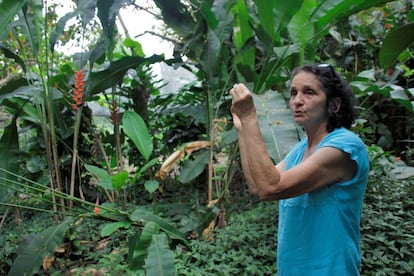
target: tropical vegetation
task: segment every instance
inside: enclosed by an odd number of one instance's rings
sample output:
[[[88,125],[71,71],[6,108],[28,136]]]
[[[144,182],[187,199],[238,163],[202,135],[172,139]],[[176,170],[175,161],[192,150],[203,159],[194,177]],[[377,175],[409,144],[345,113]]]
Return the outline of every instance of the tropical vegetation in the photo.
[[[244,82],[253,90],[263,135],[271,157],[277,164],[303,133],[293,123],[286,102],[290,70],[303,63],[331,63],[350,83],[357,94],[359,115],[353,128],[367,144],[371,160],[371,170],[361,225],[362,255],[361,275],[409,275],[414,269],[414,202],[413,185],[414,99],[413,76],[414,7],[412,1],[298,0],[285,1],[243,0],[189,0],[117,1],[81,0],[71,2],[70,10],[59,16],[59,1],[23,0],[2,0],[0,4],[0,124],[0,247],[1,251],[0,274],[9,275],[212,275],[276,275],[277,202],[260,202],[247,194],[238,158],[237,136],[231,122],[229,89],[234,83]],[[123,9],[150,14],[162,22],[159,28],[147,32],[172,44],[173,50],[171,57],[164,54],[145,55],[139,36],[131,37],[120,15]],[[179,87],[172,90],[163,78],[154,73],[154,65],[161,65],[191,76],[183,79],[177,73],[171,80]]]

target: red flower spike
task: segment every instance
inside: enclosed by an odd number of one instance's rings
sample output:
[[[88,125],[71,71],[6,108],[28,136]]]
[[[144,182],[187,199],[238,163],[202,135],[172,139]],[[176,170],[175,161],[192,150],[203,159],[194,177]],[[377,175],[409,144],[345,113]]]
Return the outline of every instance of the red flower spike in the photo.
[[[84,71],[85,70],[81,69],[79,71],[75,72],[74,81],[75,81],[73,93],[72,98],[74,102],[74,104],[72,104],[72,109],[76,110],[82,105],[84,101],[85,81],[84,82],[85,76]]]
[[[94,208],[95,215],[96,213],[98,215],[100,211],[100,209],[98,205],[97,204]]]
[[[119,108],[118,107],[116,101],[113,101],[112,105],[111,106],[111,120],[112,124],[117,125],[115,124],[119,124],[120,120]]]

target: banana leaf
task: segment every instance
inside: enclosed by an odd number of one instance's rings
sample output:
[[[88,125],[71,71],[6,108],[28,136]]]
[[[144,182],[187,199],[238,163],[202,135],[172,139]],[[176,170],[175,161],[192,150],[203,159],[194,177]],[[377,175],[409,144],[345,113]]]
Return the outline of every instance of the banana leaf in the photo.
[[[19,149],[18,134],[17,129],[16,118],[14,118],[10,124],[4,129],[4,132],[0,140],[0,151],[2,156],[0,159],[0,168],[4,170],[0,170],[0,178],[5,179],[14,180],[15,177],[5,173],[4,171],[17,172],[18,170]],[[0,187],[0,201],[5,202],[8,197],[8,192],[2,184]]]
[[[177,239],[186,242],[187,239],[185,235],[181,232],[173,225],[169,222],[158,216],[148,211],[141,209],[136,209],[129,217],[130,221],[134,222],[138,222],[142,221],[147,223],[152,222],[156,223],[164,232],[168,234],[171,239]]]
[[[125,57],[111,63],[109,67],[101,71],[91,72],[89,76],[88,83],[88,90],[91,95],[101,92],[108,88],[112,87],[120,82],[126,73],[129,69],[133,69],[143,64],[148,63],[155,63],[163,61],[164,57],[161,55],[153,55],[150,57],[146,58],[134,56]]]
[[[62,242],[64,237],[71,226],[73,221],[73,217],[69,217],[64,221],[57,225],[52,226],[40,233],[36,235],[26,244],[21,245],[17,250],[18,254],[11,267],[8,276],[35,275],[39,270],[43,260],[47,256],[53,255],[55,250]]]
[[[144,267],[146,257],[148,256],[148,249],[151,244],[152,239],[153,235],[159,234],[159,226],[153,222],[148,222],[145,226],[140,235],[135,239],[131,239],[130,242],[129,265],[131,269],[136,270]]]
[[[146,267],[147,267],[146,272],[146,276],[167,276],[171,275],[171,276],[175,275],[174,252],[169,248],[168,244],[168,240],[166,234],[160,233],[161,234],[152,235],[152,239],[150,247],[148,249],[148,256],[145,261]]]
[[[0,34],[5,34],[8,25],[13,18],[24,5],[26,4],[27,0],[2,0],[4,1],[0,1]]]
[[[287,106],[286,101],[281,93],[273,91],[269,91],[261,95],[257,95],[253,94],[254,101],[256,106],[257,114],[262,135],[269,154],[275,163],[280,162],[290,150],[299,140],[303,133],[303,131],[294,123],[291,111]]]
[[[414,41],[414,22],[410,23],[402,26],[390,32],[385,38],[379,52],[379,56],[380,64],[382,68],[387,69],[391,67],[393,63],[397,61],[400,54],[411,45],[413,45]]]
[[[202,152],[194,154],[195,156],[194,160],[190,160],[190,159],[186,161],[179,175],[179,181],[182,183],[187,183],[194,179],[198,176],[203,172],[210,161],[210,152],[208,151],[202,151]]]

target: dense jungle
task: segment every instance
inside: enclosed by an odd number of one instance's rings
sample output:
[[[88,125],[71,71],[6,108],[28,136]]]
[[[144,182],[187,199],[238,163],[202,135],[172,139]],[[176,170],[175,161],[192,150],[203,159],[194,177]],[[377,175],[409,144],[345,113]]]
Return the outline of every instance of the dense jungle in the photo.
[[[287,104],[290,73],[295,67],[307,63],[329,63],[351,84],[358,100],[358,117],[352,128],[363,140],[368,148],[371,165],[361,222],[361,275],[412,275],[414,264],[414,3],[410,0],[389,1],[385,0],[274,0],[84,0],[70,1],[36,0],[2,0],[0,7],[0,275],[276,275],[276,244],[278,213],[278,201],[263,202],[248,193],[240,163],[237,136],[229,111],[231,103],[229,91],[235,83],[244,83],[253,91],[262,133],[270,156],[275,163],[279,162],[302,136],[302,129],[295,125]],[[165,51],[155,49],[165,44]],[[146,48],[149,40],[154,49]]]

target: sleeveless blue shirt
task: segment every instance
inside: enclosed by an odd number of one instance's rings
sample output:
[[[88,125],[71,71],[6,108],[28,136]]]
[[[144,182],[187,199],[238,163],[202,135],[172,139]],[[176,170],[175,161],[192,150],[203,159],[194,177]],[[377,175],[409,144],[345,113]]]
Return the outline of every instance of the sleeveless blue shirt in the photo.
[[[364,194],[368,179],[369,167],[369,159],[366,147],[360,138],[352,132],[344,128],[338,128],[327,135],[319,144],[315,151],[322,147],[333,147],[348,153],[351,159],[357,163],[357,174],[349,181],[328,185],[312,192],[288,199],[280,200],[279,207],[278,244],[277,250],[278,276],[290,275],[325,276],[359,275],[358,269],[360,262],[360,219]],[[306,138],[294,146],[285,159],[286,164],[285,169],[289,169],[300,163],[307,146]]]

